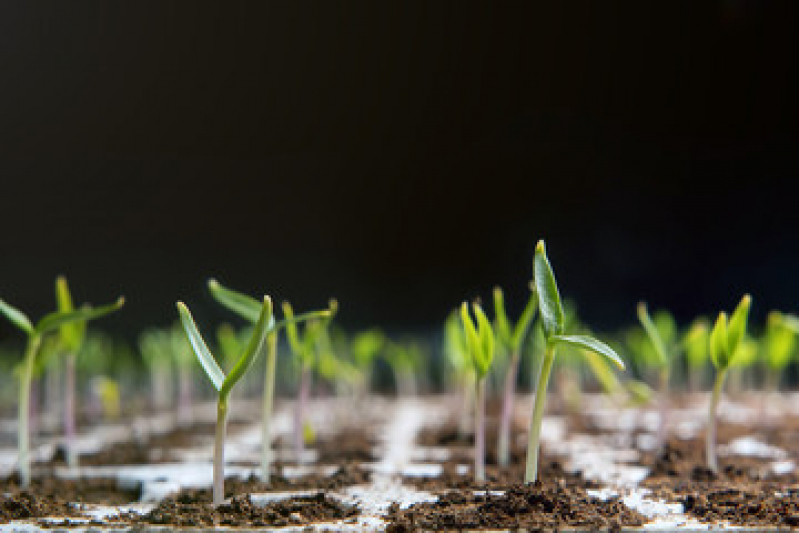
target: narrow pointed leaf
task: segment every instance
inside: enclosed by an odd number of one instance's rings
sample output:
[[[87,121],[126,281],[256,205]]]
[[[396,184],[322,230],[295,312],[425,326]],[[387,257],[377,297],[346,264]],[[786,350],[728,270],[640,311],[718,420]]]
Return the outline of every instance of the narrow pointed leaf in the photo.
[[[463,302],[460,311],[461,320],[466,336],[468,350],[473,366],[477,369],[479,374],[480,368],[477,359],[479,356],[477,352],[480,350],[480,342],[476,327],[469,313],[468,303]]]
[[[730,359],[734,358],[738,347],[745,335],[748,316],[751,303],[751,297],[747,294],[742,299],[730,318],[727,327],[727,340],[728,352]]]
[[[647,310],[647,305],[643,302],[639,302],[637,309],[638,318],[645,331],[650,342],[651,343],[658,358],[660,366],[668,364],[668,357],[665,346],[658,330],[654,323],[652,321]]]
[[[554,274],[546,254],[545,246],[543,241],[539,241],[536,248],[533,264],[534,274],[534,280],[544,332],[547,339],[555,335],[559,335],[563,332],[564,324],[564,314],[558,289]]]
[[[729,359],[727,337],[727,313],[721,312],[718,317],[711,332],[710,339],[710,351],[711,359],[715,367],[720,370],[726,369],[729,363]]]
[[[509,349],[511,348],[512,338],[511,328],[504,305],[504,295],[502,289],[499,287],[495,287],[493,292],[494,302],[494,310],[497,338],[499,342]]]
[[[8,304],[4,300],[0,299],[0,311],[10,322],[23,331],[28,334],[32,334],[34,332],[34,328],[30,320],[23,312]]]
[[[82,344],[86,329],[86,321],[76,321],[62,325],[59,329],[60,340],[64,349],[72,353],[76,353]],[[64,313],[74,311],[74,307],[73,302],[66,278],[63,276],[59,276],[56,281],[56,296],[58,311]]]
[[[320,310],[316,311],[312,311],[300,314],[285,318],[276,322],[272,319],[274,329],[279,330],[283,328],[288,328],[289,324],[293,324],[295,325],[299,323],[320,319],[330,318],[332,314],[330,310]]]
[[[49,332],[71,323],[96,319],[120,309],[124,304],[124,298],[120,297],[116,302],[104,306],[96,307],[84,306],[83,308],[69,312],[55,312],[44,316],[36,325],[35,332],[41,335]]]
[[[524,310],[515,327],[512,336],[512,346],[514,350],[520,350],[526,336],[535,316],[537,307],[537,297],[534,291],[530,296]]]
[[[473,309],[478,322],[478,338],[479,342],[478,359],[481,375],[485,375],[490,368],[494,354],[494,332],[490,322],[479,304],[473,304]]]
[[[285,319],[283,320],[287,335],[290,347],[293,353],[298,356],[301,354],[303,348],[299,336],[297,325],[292,318],[294,318],[293,309],[290,303],[285,300],[282,305],[283,312]]]
[[[557,335],[550,338],[549,342],[558,344],[562,344],[590,351],[604,356],[621,369],[626,368],[621,358],[611,347],[600,341],[592,337],[584,335]]]
[[[205,371],[214,387],[220,391],[225,379],[225,375],[207,346],[198,330],[191,314],[186,305],[178,301],[177,306],[182,324],[191,345],[199,362]]]
[[[257,322],[262,310],[262,304],[256,299],[243,293],[224,287],[214,279],[208,280],[208,288],[213,298],[219,303],[240,316],[252,323]]]
[[[225,379],[220,389],[220,394],[227,394],[232,388],[250,368],[261,352],[268,334],[273,330],[270,326],[272,314],[272,303],[269,297],[265,296],[263,300],[262,308],[249,342],[246,348],[236,364]]]

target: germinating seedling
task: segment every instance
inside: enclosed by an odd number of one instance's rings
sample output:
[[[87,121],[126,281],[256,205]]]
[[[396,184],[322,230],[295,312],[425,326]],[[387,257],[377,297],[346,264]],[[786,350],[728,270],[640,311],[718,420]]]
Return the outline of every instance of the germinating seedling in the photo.
[[[44,335],[54,331],[68,324],[81,323],[103,316],[120,308],[124,303],[124,298],[119,298],[115,303],[96,308],[85,306],[77,310],[59,310],[44,316],[34,325],[24,313],[0,299],[0,311],[6,318],[27,335],[27,345],[24,357],[24,364],[20,379],[18,407],[18,442],[19,470],[21,486],[26,487],[30,484],[29,429],[28,425],[31,383],[37,356]]]
[[[718,472],[718,464],[716,454],[716,414],[720,396],[729,368],[739,351],[741,343],[745,336],[747,320],[752,298],[745,294],[728,321],[726,312],[720,313],[710,334],[709,345],[711,359],[717,370],[709,405],[707,429],[706,434],[706,456],[708,468],[714,472]]]
[[[503,396],[503,401],[498,438],[498,462],[501,467],[507,467],[510,461],[510,443],[511,425],[515,395],[515,390],[522,347],[527,337],[527,333],[535,315],[537,301],[534,291],[531,295],[525,308],[516,324],[512,325],[505,311],[504,296],[501,288],[496,287],[494,291],[495,329],[497,342],[510,356],[510,361],[506,372]]]
[[[472,303],[472,310],[477,320],[476,326],[471,317],[468,304],[464,301],[460,310],[461,318],[467,341],[476,377],[475,415],[474,473],[476,482],[485,482],[485,379],[494,357],[495,343],[494,331],[480,305],[476,303]]]
[[[766,384],[766,389],[771,392],[779,390],[779,383],[784,370],[794,357],[796,342],[796,336],[799,331],[795,318],[773,310],[768,316],[762,344],[767,367]]]
[[[623,369],[624,365],[617,353],[611,348],[595,338],[585,335],[564,335],[564,314],[555,277],[547,257],[544,242],[538,241],[533,261],[534,285],[545,338],[545,352],[535,396],[535,401],[529,434],[525,479],[525,483],[533,483],[537,480],[540,433],[545,404],[547,387],[557,347],[562,345],[571,346],[596,353],[604,356]]]
[[[445,323],[444,338],[444,350],[451,370],[446,374],[453,377],[452,381],[460,391],[461,396],[458,428],[459,438],[465,439],[469,431],[471,422],[470,418],[471,410],[472,392],[474,388],[474,371],[466,337],[457,310],[451,312]]]
[[[270,331],[265,344],[266,350],[266,368],[264,382],[262,417],[262,444],[261,475],[263,482],[269,482],[272,461],[271,448],[271,419],[273,407],[277,350],[277,336],[279,329],[289,323],[323,317],[327,317],[331,314],[330,310],[306,313],[297,317],[289,316],[287,320],[276,323],[271,319]],[[212,278],[208,283],[209,291],[218,302],[251,323],[257,324],[261,311],[261,304],[255,299],[250,296],[225,287]],[[234,344],[228,341],[228,346]]]
[[[262,349],[268,335],[274,326],[271,300],[265,295],[251,338],[236,364],[226,376],[201,336],[187,307],[181,302],[177,303],[180,318],[189,341],[199,361],[218,393],[217,406],[217,418],[214,449],[213,482],[213,505],[221,505],[224,500],[224,450],[230,393],[235,385],[251,367]]]

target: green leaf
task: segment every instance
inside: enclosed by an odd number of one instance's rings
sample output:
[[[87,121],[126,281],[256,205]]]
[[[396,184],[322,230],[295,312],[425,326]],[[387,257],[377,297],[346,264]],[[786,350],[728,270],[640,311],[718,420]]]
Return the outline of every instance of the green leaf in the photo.
[[[540,312],[546,338],[562,334],[564,326],[564,314],[554,274],[546,254],[544,241],[540,240],[536,247],[533,264],[534,279]]]
[[[584,335],[557,335],[550,338],[549,342],[558,344],[562,344],[590,351],[606,357],[618,367],[623,370],[625,366],[619,355],[609,346],[602,342],[592,337]]]
[[[14,325],[29,335],[34,333],[34,328],[30,320],[23,312],[8,304],[4,300],[0,299],[0,312]]]
[[[700,319],[693,324],[683,338],[682,342],[689,365],[693,368],[700,367],[706,363],[708,354],[708,349],[709,335],[708,326],[704,319]]]
[[[527,304],[513,331],[512,338],[512,346],[514,350],[520,350],[525,338],[534,319],[537,307],[537,297],[534,290],[531,294]]]
[[[488,371],[494,358],[494,332],[490,322],[479,304],[473,303],[472,307],[478,322],[479,349],[476,353],[480,374],[485,375]]]
[[[725,312],[721,312],[718,316],[710,335],[710,351],[711,359],[715,367],[719,370],[723,370],[727,368],[730,359],[728,350],[727,335],[727,316]]]
[[[62,325],[59,330],[59,335],[61,343],[64,349],[72,353],[76,353],[79,350],[84,338],[86,329],[86,321],[76,321]],[[74,308],[70,291],[65,276],[59,276],[56,281],[56,296],[58,311],[64,313],[73,312]]]
[[[55,312],[44,316],[35,326],[35,332],[40,335],[50,332],[63,326],[74,322],[87,321],[102,317],[121,308],[125,301],[124,297],[120,297],[116,302],[96,308],[87,306],[77,310],[69,312]]]
[[[782,314],[776,311],[772,311],[768,316],[765,336],[763,340],[766,351],[766,361],[771,368],[778,371],[784,369],[791,360],[794,353],[796,337],[796,332],[791,328],[785,325]]]
[[[285,318],[284,321],[288,340],[291,349],[295,356],[299,356],[303,350],[303,346],[300,340],[297,325],[292,318],[294,318],[293,309],[291,305],[288,301],[284,301],[282,304],[283,313]]]
[[[667,365],[669,361],[665,346],[658,330],[658,329],[652,321],[647,310],[647,305],[643,302],[639,302],[637,309],[638,318],[644,329],[652,346],[659,360],[659,365]]]
[[[745,335],[748,315],[751,304],[751,296],[747,294],[743,297],[730,318],[727,328],[727,340],[728,352],[730,359],[734,358],[739,345]]]
[[[247,347],[234,367],[230,372],[220,388],[220,394],[224,395],[228,393],[250,368],[261,352],[267,336],[272,330],[270,326],[272,315],[272,304],[271,300],[268,296],[264,296],[261,312],[254,327],[253,332]]]
[[[228,288],[224,287],[213,278],[208,281],[208,288],[213,298],[219,303],[248,321],[252,323],[257,322],[262,310],[262,304],[250,296]]]
[[[791,329],[794,333],[799,334],[799,317],[789,314],[781,314],[781,319],[782,323],[786,328]]]
[[[225,380],[225,375],[204,341],[199,331],[187,306],[181,302],[177,302],[177,306],[182,324],[191,345],[201,365],[205,371],[214,387],[220,392]]]
[[[504,295],[502,289],[499,287],[495,287],[493,292],[494,302],[494,310],[496,326],[496,333],[497,339],[506,349],[511,349],[512,337],[511,327],[507,315],[504,304]]]

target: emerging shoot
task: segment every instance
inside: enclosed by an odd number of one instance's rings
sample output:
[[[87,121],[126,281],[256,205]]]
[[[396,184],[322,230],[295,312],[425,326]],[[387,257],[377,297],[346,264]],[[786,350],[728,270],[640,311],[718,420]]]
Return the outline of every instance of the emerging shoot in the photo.
[[[545,352],[535,396],[535,401],[529,433],[525,479],[525,483],[533,483],[537,480],[540,433],[544,410],[548,383],[554,360],[556,347],[560,345],[570,346],[593,352],[604,356],[623,369],[624,365],[617,353],[611,348],[595,338],[584,335],[564,335],[564,313],[554,274],[546,254],[544,242],[538,241],[533,262],[534,285],[545,338]]]
[[[711,332],[709,340],[709,347],[711,359],[717,371],[712,392],[710,399],[706,435],[706,456],[708,468],[714,472],[718,472],[718,463],[716,453],[716,415],[721,392],[729,369],[738,352],[745,335],[748,315],[751,304],[751,297],[747,294],[742,299],[728,321],[726,312],[720,313]]]

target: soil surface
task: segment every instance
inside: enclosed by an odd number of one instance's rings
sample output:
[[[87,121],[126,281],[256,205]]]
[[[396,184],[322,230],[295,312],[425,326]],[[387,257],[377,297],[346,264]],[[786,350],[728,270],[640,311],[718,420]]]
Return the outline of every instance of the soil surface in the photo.
[[[312,496],[294,497],[262,506],[253,504],[248,495],[234,497],[230,502],[216,507],[204,501],[198,501],[190,495],[183,495],[165,500],[149,513],[141,516],[130,514],[124,515],[120,520],[135,524],[153,524],[180,527],[275,527],[308,525],[313,523],[349,519],[355,520],[358,513],[357,507],[343,504],[320,492]]]
[[[476,495],[469,491],[446,492],[437,502],[416,504],[403,511],[395,504],[390,508],[389,515],[391,522],[387,530],[391,532],[478,529],[502,529],[544,531],[556,531],[566,527],[596,530],[600,529],[620,531],[622,527],[639,526],[646,522],[645,517],[631,510],[617,499],[599,500],[588,496],[583,488],[564,485],[552,479],[532,485],[515,485],[502,494],[492,494]]]
[[[119,505],[137,502],[140,497],[140,490],[126,490],[119,487],[116,479],[106,478],[89,478],[78,480],[74,480],[49,477],[32,479],[30,486],[25,489],[19,489],[19,477],[15,475],[0,481],[0,493],[7,493],[12,500],[18,496],[29,495],[35,497],[38,503],[44,504],[49,501],[54,504],[79,503],[99,503],[111,505]]]

